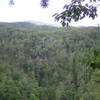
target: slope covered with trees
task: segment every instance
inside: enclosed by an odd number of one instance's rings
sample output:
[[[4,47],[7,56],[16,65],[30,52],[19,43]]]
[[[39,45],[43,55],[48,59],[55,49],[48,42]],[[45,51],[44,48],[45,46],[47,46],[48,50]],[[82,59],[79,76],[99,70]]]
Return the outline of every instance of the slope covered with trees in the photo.
[[[22,22],[0,22],[0,24],[12,27],[20,28],[31,29],[37,29],[35,28],[42,29],[53,29],[58,27],[54,26],[53,26],[49,24],[47,26],[45,23],[39,22],[34,22],[28,21],[24,21]]]
[[[4,25],[0,25],[0,100],[100,100],[100,29],[96,27],[71,28],[67,30],[63,28],[55,29],[50,30],[52,29],[45,30],[41,28],[41,29],[36,28],[32,29],[22,29],[11,27]]]

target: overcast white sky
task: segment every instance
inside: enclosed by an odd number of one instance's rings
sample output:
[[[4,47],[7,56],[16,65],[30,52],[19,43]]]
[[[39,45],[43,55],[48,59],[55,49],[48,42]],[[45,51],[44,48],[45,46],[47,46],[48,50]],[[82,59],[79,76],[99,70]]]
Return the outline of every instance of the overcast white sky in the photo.
[[[54,24],[59,24],[59,22],[55,22],[53,17],[51,16],[54,14],[58,12],[61,12],[62,10],[63,5],[67,3],[65,2],[68,2],[68,0],[51,0],[50,4],[48,8],[44,9],[40,7],[40,0],[15,0],[15,6],[11,6],[10,8],[9,4],[9,0],[0,0],[0,22],[9,22],[24,21],[35,21],[47,23]],[[97,27],[97,24],[100,24],[100,12],[99,10],[99,14],[98,18],[94,19],[96,20],[87,19],[87,18],[84,20],[80,21],[76,23],[72,22],[71,25],[78,26],[92,26],[96,25]]]

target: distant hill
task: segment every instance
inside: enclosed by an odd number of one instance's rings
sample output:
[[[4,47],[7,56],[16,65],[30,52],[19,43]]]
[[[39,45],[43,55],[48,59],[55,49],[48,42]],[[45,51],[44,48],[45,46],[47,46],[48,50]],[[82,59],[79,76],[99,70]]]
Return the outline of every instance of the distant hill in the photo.
[[[0,24],[2,24],[15,27],[20,28],[25,28],[32,29],[36,28],[43,29],[54,29],[58,27],[56,27],[51,25],[47,25],[42,23],[41,25],[41,23],[31,22],[0,22]]]

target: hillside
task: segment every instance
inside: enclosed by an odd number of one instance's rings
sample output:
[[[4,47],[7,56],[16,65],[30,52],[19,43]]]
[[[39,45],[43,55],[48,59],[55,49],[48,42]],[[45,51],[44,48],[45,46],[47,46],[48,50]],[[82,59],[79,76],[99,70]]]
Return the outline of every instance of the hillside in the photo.
[[[73,28],[68,29],[68,30],[63,28],[55,29],[41,29],[35,25],[31,26],[31,24],[26,24],[24,27],[23,23],[15,23],[14,22],[13,27],[4,24],[0,24],[0,100],[100,100],[100,45],[100,29],[96,27]],[[28,29],[25,27],[34,27],[34,30]],[[19,27],[14,27],[14,25],[17,26]]]
[[[52,25],[47,25],[44,23],[35,22],[31,22],[25,21],[27,22],[10,22],[12,23],[6,22],[0,22],[0,24],[6,25],[19,28],[23,28],[32,29],[36,28],[43,29],[53,29],[58,28]]]

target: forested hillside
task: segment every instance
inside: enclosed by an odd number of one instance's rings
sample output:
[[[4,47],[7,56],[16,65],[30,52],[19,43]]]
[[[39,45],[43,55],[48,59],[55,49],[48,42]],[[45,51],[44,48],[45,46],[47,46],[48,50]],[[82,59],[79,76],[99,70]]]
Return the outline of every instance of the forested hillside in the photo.
[[[43,30],[45,29],[42,28],[26,29],[10,27],[7,25],[0,25],[0,100],[100,100],[100,29],[96,27],[89,27],[73,28],[65,29],[67,28],[63,28],[55,29],[57,28]]]
[[[54,29],[58,27],[47,24],[49,25],[44,24],[46,23],[38,22],[33,22],[29,21],[31,22],[27,21],[22,21],[24,22],[0,22],[1,25],[4,25],[18,28],[32,29],[38,29],[36,28],[41,29],[46,29],[44,30],[50,29]]]

